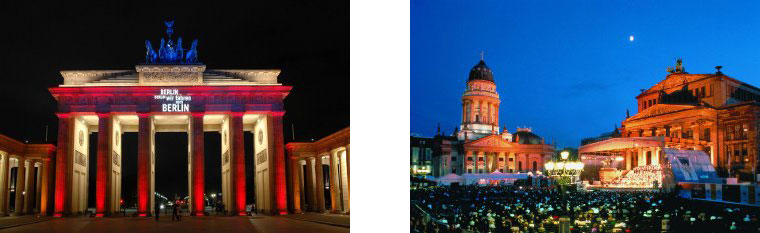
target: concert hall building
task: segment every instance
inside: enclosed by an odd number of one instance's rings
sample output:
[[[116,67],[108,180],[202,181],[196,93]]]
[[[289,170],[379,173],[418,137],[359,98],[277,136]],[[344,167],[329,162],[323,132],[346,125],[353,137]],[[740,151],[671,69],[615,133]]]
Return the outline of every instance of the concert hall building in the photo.
[[[621,167],[625,170],[630,170],[638,166],[657,165],[663,162],[662,148],[671,148],[685,150],[699,150],[707,153],[719,177],[726,178],[737,178],[739,182],[758,182],[758,155],[760,116],[760,88],[726,75],[720,71],[721,67],[717,65],[715,73],[697,74],[687,73],[679,58],[676,65],[668,69],[669,73],[663,80],[636,96],[638,107],[637,112],[631,116],[626,116],[614,137],[584,140],[579,150],[582,155],[610,155],[622,157]]]
[[[496,88],[493,72],[482,58],[470,71],[461,100],[461,123],[454,133],[448,136],[440,132],[440,126],[437,134],[433,139],[411,136],[411,159],[412,163],[410,167],[412,175],[423,173],[438,177],[452,173],[460,175],[465,174],[480,174],[497,172],[502,173],[537,173],[543,169],[543,165],[554,153],[554,146],[546,143],[544,139],[533,132],[531,128],[517,128],[516,133],[511,133],[505,128],[500,132],[499,119],[499,108],[501,100]]]

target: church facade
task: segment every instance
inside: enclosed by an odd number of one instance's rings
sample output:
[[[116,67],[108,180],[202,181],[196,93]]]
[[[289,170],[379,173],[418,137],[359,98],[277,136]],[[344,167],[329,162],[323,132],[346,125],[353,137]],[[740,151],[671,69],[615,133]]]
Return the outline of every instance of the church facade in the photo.
[[[673,148],[687,150],[701,150],[707,153],[719,176],[725,178],[736,178],[740,181],[758,181],[758,153],[760,118],[760,88],[745,83],[722,73],[717,65],[715,73],[699,74],[688,74],[679,58],[676,66],[668,69],[669,73],[666,78],[637,96],[638,110],[635,115],[625,117],[619,129],[619,137],[588,144],[581,147],[581,153],[601,153],[623,156],[625,169],[629,170],[633,167],[660,163],[662,148]],[[621,146],[624,139],[637,140],[641,143],[632,143],[627,146]]]
[[[544,139],[532,132],[532,128],[518,128],[514,135],[505,128],[501,131],[499,125],[499,108],[501,101],[492,72],[482,58],[470,71],[461,103],[462,110],[461,123],[457,130],[451,135],[445,135],[439,132],[432,140],[433,144],[432,168],[431,175],[436,176],[441,176],[451,173],[460,174],[470,174],[500,172],[505,173],[522,173],[531,172],[535,173],[542,170],[544,162],[554,154],[554,146],[546,143]],[[419,141],[412,137],[412,143]]]

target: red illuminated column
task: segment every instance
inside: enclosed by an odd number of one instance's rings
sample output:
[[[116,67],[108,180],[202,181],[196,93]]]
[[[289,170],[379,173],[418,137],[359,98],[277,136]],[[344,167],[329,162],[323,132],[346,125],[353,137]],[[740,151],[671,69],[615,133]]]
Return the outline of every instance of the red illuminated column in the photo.
[[[274,151],[273,150],[274,162],[273,166],[274,174],[274,192],[275,196],[274,205],[277,213],[282,215],[287,214],[287,204],[286,181],[286,173],[285,168],[286,164],[284,150],[283,126],[282,125],[284,112],[275,112],[270,115],[269,126],[271,132]]]
[[[55,188],[54,209],[54,217],[60,217],[67,212],[65,211],[70,209],[71,204],[69,200],[70,195],[67,191],[68,179],[67,167],[71,151],[69,147],[71,131],[71,117],[69,113],[58,113],[57,115],[59,119],[58,134],[58,144],[56,150]]]
[[[138,116],[139,120],[138,133],[138,146],[137,167],[138,171],[137,178],[137,191],[138,203],[137,208],[138,216],[147,216],[150,214],[149,207],[151,206],[150,199],[151,199],[150,184],[151,146],[151,119],[149,113],[139,113]]]
[[[192,146],[192,190],[193,193],[192,198],[192,205],[191,215],[196,216],[203,216],[205,204],[204,195],[204,151],[203,118],[203,113],[192,113],[191,125],[192,141],[193,145]]]
[[[233,172],[232,176],[233,182],[233,206],[231,210],[234,214],[236,211],[238,215],[246,215],[246,193],[245,170],[245,157],[243,131],[243,113],[236,112],[231,115],[230,121],[232,148],[232,168]]]
[[[108,203],[110,203],[108,192],[109,182],[108,176],[110,172],[110,163],[108,159],[110,155],[110,146],[111,140],[110,140],[112,120],[109,114],[98,114],[99,121],[98,128],[97,150],[96,189],[95,193],[96,199],[96,216],[101,217],[109,211]]]

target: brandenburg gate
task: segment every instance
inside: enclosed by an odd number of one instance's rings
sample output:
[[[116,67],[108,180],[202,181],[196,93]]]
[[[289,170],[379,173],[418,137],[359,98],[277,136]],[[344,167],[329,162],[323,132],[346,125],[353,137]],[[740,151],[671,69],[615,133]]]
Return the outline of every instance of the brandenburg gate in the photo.
[[[244,215],[246,211],[246,178],[244,131],[253,132],[255,163],[246,169],[255,169],[256,208],[260,212],[272,214],[287,214],[286,178],[282,118],[284,113],[283,100],[292,88],[276,83],[280,70],[211,70],[198,61],[197,39],[188,50],[183,48],[181,37],[175,41],[172,37],[172,22],[166,22],[168,38],[162,40],[158,51],[154,51],[150,42],[146,41],[146,62],[135,66],[135,70],[93,70],[61,71],[64,84],[48,89],[58,102],[59,133],[55,166],[54,216],[62,216],[86,213],[88,198],[95,198],[95,216],[107,216],[120,211],[122,179],[122,134],[126,132],[138,132],[137,179],[137,187],[137,212],[139,216],[151,216],[155,203],[155,133],[160,132],[186,132],[188,137],[187,163],[190,213],[195,216],[204,216],[204,132],[219,132],[222,138],[221,155],[222,202],[229,214]],[[88,174],[89,143],[97,143],[96,174]],[[96,176],[95,197],[87,197],[88,177]],[[98,131],[97,140],[91,142],[88,135]]]

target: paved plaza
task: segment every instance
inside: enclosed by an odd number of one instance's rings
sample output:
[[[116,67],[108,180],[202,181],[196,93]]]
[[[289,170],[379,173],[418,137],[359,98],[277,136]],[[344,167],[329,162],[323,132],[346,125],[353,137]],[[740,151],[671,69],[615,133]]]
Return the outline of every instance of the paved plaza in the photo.
[[[283,232],[333,232],[337,233],[344,232],[349,232],[348,224],[349,216],[314,214],[302,214],[297,217],[289,216],[264,216],[230,217],[215,216],[195,217],[184,216],[181,222],[171,221],[171,216],[161,216],[158,222],[153,218],[116,217],[108,218],[94,218],[84,217],[62,218],[14,217],[0,218],[0,232],[44,232],[48,233],[93,232],[107,232],[111,233],[124,232],[180,232],[184,233],[193,232]]]

